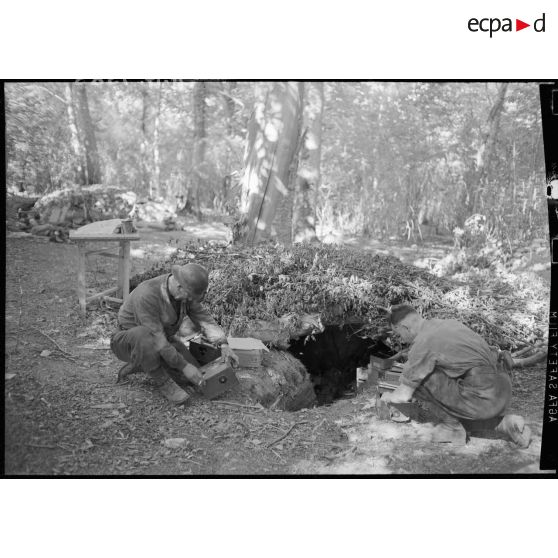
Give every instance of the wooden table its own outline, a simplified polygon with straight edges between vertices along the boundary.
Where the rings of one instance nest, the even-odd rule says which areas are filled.
[[[130,242],[140,240],[139,233],[114,233],[115,228],[122,222],[119,218],[91,223],[70,232],[70,239],[77,244],[79,253],[78,258],[78,297],[81,313],[86,316],[86,304],[92,300],[104,297],[109,300],[122,303],[129,296],[130,264]],[[118,282],[117,286],[99,293],[87,296],[86,291],[86,255],[94,254],[118,259]],[[119,242],[119,254],[109,252],[106,248],[90,250],[86,250],[86,244],[97,242]],[[114,292],[118,297],[110,297]]]

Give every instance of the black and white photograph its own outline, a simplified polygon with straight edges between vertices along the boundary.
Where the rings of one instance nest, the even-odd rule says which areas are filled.
[[[12,80],[4,83],[6,192],[5,407],[4,475],[21,477],[114,476],[446,476],[545,475],[541,460],[549,343],[551,253],[549,245],[550,149],[542,135],[541,81],[511,80],[144,80]]]

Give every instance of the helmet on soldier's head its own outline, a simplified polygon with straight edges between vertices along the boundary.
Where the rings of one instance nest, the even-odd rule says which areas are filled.
[[[191,292],[196,295],[201,295],[207,291],[209,275],[207,269],[198,264],[192,263],[181,266],[177,265],[173,265],[171,269],[173,276],[180,285],[186,290]]]

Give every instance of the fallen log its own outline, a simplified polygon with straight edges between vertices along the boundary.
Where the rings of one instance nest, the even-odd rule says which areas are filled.
[[[541,344],[537,344],[535,345],[529,345],[521,349],[514,353],[512,353],[512,358],[515,359],[521,357],[528,354],[529,353],[538,349],[542,346]]]
[[[539,351],[530,357],[517,359],[513,359],[513,369],[523,369],[538,363],[546,359],[547,355],[547,350],[543,351]]]

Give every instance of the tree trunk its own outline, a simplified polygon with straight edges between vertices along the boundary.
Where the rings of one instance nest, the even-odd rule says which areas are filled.
[[[244,169],[241,206],[241,218],[235,227],[235,241],[249,245],[268,239],[275,233],[276,240],[289,245],[292,240],[292,217],[293,185],[296,175],[296,156],[299,145],[302,85],[296,82],[275,82],[264,103],[257,102],[249,124]]]
[[[156,197],[160,196],[161,189],[160,174],[160,163],[159,140],[160,117],[162,102],[162,81],[159,86],[155,116],[153,140],[153,168],[154,172],[153,177],[153,186]]]
[[[232,154],[232,143],[238,132],[235,118],[236,106],[234,97],[237,83],[233,81],[224,83],[221,92],[223,100],[226,117],[227,138],[226,157],[224,168],[224,175],[221,182],[221,187],[216,194],[216,203],[215,207],[220,210],[224,210],[227,204],[232,183],[232,173],[234,169],[231,168]]]
[[[71,83],[67,83],[65,89],[66,105],[68,117],[68,123],[70,131],[70,143],[74,157],[73,164],[76,183],[79,185],[83,185],[87,184],[86,175],[86,169],[84,153],[84,149],[81,142],[77,124],[76,113],[74,103],[74,85]]]
[[[315,213],[318,190],[320,182],[320,168],[321,150],[322,122],[324,99],[323,82],[307,82],[305,89],[305,104],[303,114],[303,131],[299,168],[296,183],[293,217],[293,237],[295,242],[309,242],[317,239]]]
[[[145,83],[141,85],[142,109],[142,118],[141,122],[142,138],[140,146],[141,168],[142,183],[143,189],[152,199],[154,195],[154,152],[153,148],[154,142],[155,105],[150,90],[150,83]]]
[[[372,123],[374,130],[374,137],[371,155],[367,168],[362,171],[363,186],[364,192],[362,204],[362,209],[364,218],[363,223],[363,234],[367,236],[378,233],[383,227],[379,226],[373,220],[376,215],[376,195],[379,187],[380,165],[380,152],[383,122],[384,103],[380,100],[376,111],[373,117]]]
[[[235,120],[234,116],[235,114],[235,103],[234,96],[237,84],[234,80],[226,83],[226,90],[224,90],[222,94],[224,99],[226,115],[227,115],[227,133],[230,138],[234,136],[236,131]]]
[[[473,214],[477,211],[482,190],[486,185],[494,156],[497,138],[499,130],[501,115],[503,111],[504,104],[508,83],[502,83],[499,87],[495,100],[490,110],[487,120],[487,128],[482,140],[481,144],[477,152],[474,169],[469,175],[467,182],[467,215]]]
[[[200,194],[205,188],[207,180],[205,165],[206,143],[207,139],[206,126],[206,108],[207,84],[202,81],[194,83],[193,94],[194,124],[193,155],[192,160],[192,199],[194,207],[194,211],[198,219],[201,220]]]
[[[90,113],[86,89],[86,84],[81,83],[76,86],[78,99],[79,128],[81,132],[82,141],[86,163],[86,184],[100,184],[102,181],[100,163],[94,129]]]

